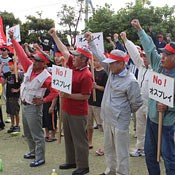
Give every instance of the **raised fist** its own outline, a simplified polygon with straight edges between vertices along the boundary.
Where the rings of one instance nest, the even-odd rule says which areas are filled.
[[[14,39],[14,32],[11,30],[10,29],[8,33],[11,40]]]
[[[118,40],[118,34],[116,33],[112,36],[114,36],[114,41],[117,42]]]
[[[137,30],[138,30],[138,31],[142,29],[142,27],[141,27],[138,19],[133,19],[131,22],[132,26]]]
[[[51,28],[48,32],[52,37],[56,36],[56,32],[55,28]]]
[[[93,39],[92,33],[90,32],[86,32],[84,36],[88,42],[92,41]]]
[[[121,32],[120,35],[123,41],[125,42],[127,40],[126,33],[127,32]]]

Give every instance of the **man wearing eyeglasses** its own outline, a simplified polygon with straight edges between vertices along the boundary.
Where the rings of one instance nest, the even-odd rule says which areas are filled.
[[[158,120],[159,112],[161,112],[163,116],[162,129],[161,155],[165,165],[166,175],[175,175],[175,143],[174,139],[175,129],[175,107],[170,107],[166,105],[156,101],[152,99],[149,99],[148,104],[148,113],[146,129],[145,144],[145,155],[147,168],[150,175],[160,175],[161,171],[159,163],[156,159],[157,155],[158,129]],[[160,73],[175,79],[175,42],[171,42],[161,49],[162,52],[160,56],[156,50],[156,47],[153,42],[151,38],[146,34],[140,23],[138,19],[133,19],[131,22],[132,25],[136,30],[144,50],[150,62],[152,68],[154,72]]]

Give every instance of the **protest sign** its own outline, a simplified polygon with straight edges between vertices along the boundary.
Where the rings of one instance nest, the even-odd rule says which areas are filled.
[[[11,38],[10,40],[8,33],[9,31],[13,31],[14,33],[14,39],[18,42],[22,41],[21,40],[20,31],[20,27],[21,26],[18,25],[14,26],[10,28],[6,29],[6,36],[7,44],[8,46],[12,44],[11,42]]]
[[[149,97],[168,106],[173,107],[174,105],[174,79],[170,77],[155,72],[151,72],[150,74],[149,85]]]
[[[103,38],[103,33],[101,32],[97,32],[99,33],[93,33],[92,36],[93,34],[93,39],[99,50],[103,53],[104,53],[104,49]],[[78,47],[84,47],[82,46],[87,47],[88,47],[88,43],[85,37],[83,36],[85,35],[77,35],[76,38],[76,44],[74,44]]]
[[[71,94],[72,88],[72,70],[67,68],[62,67],[54,65],[52,67],[52,87],[66,93]]]

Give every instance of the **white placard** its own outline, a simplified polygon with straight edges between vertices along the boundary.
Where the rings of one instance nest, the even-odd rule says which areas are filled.
[[[52,87],[66,93],[71,94],[72,92],[72,70],[67,68],[62,67],[54,65],[52,67]]]
[[[14,39],[18,42],[22,41],[21,40],[20,31],[20,27],[21,26],[17,25],[10,28],[7,28],[6,31],[6,38],[7,42],[6,40],[8,46],[12,44],[11,41],[10,37],[9,39],[9,34],[8,33],[9,31],[13,31],[14,33]]]
[[[104,48],[103,37],[103,33],[101,32],[97,32],[99,33],[92,33],[93,37],[93,39],[99,50],[104,53]],[[85,37],[83,36],[85,35],[77,35],[76,38],[76,44],[74,44],[78,47],[82,47],[83,46],[87,47],[89,46],[87,41]]]
[[[149,85],[149,97],[168,106],[173,107],[174,107],[174,79],[170,77],[155,72],[151,72],[150,74]]]

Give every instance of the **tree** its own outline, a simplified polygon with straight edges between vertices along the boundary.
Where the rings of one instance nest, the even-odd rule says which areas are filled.
[[[149,0],[136,0],[135,3],[136,4],[141,4],[143,7],[145,4],[150,5],[151,3],[151,1]]]
[[[76,36],[78,32],[77,29],[78,29],[78,25],[80,20],[83,9],[82,3],[84,2],[82,1],[83,0],[79,1],[80,5],[80,9],[79,9],[78,13],[76,13],[76,9],[74,7],[68,6],[65,4],[62,6],[62,8],[61,12],[58,12],[57,15],[59,17],[59,21],[58,23],[59,25],[64,27],[66,29],[63,32],[68,35],[70,36],[71,40],[71,45],[74,45],[75,44],[75,40],[74,39]],[[76,15],[77,14],[79,15]]]
[[[5,33],[6,27],[7,26],[11,27],[17,24],[21,24],[21,20],[20,22],[19,18],[15,18],[14,14],[12,13],[10,13],[6,11],[2,12],[0,10],[0,16],[2,16],[3,24],[4,33]]]
[[[29,42],[27,43],[36,42],[38,41],[38,37],[40,37],[49,38],[48,31],[50,28],[55,26],[54,21],[51,19],[46,18],[44,19],[41,18],[41,14],[39,18],[37,18],[34,16],[28,16],[26,17],[27,21],[27,22],[24,23],[21,28],[21,37],[23,40],[23,42]]]
[[[115,32],[116,34],[117,24],[117,19],[114,17],[116,16],[114,11],[112,9],[111,11],[111,6],[109,4],[105,4],[105,6],[104,7],[100,7],[95,11],[93,16],[89,18],[89,22],[87,24],[87,28],[85,29],[86,31],[88,30],[94,33],[97,32],[103,32],[103,38],[106,39],[106,37],[113,35]],[[107,40],[104,40],[104,42],[105,48],[110,49],[110,45]]]
[[[133,18],[135,18],[139,19],[144,29],[148,32],[148,28],[151,26],[156,33],[161,33],[165,35],[168,33],[174,34],[175,32],[175,18],[174,14],[175,10],[175,6],[171,7],[166,6],[162,7],[154,7],[150,5],[144,6],[140,1],[134,5],[132,3],[128,3],[126,7],[121,9],[116,13],[112,10],[111,11],[111,6],[105,3],[105,7],[100,7],[96,10],[94,14],[90,19],[87,25],[88,27],[91,32],[95,32],[99,31],[103,32],[104,38],[105,38],[110,35],[112,36],[115,33],[119,33],[126,30],[127,34],[128,38],[129,38],[137,44],[139,44],[138,37],[135,30],[133,28],[130,23]],[[108,45],[106,39],[105,42],[105,46],[107,46]]]
[[[16,19],[13,13],[9,13],[5,11],[4,12],[0,12],[0,16],[2,16],[3,20],[4,31],[5,33],[6,26],[12,27],[13,26],[19,24],[20,26],[21,37],[22,43],[26,42],[30,43],[33,42],[37,42],[39,36],[47,38],[49,38],[48,31],[51,27],[54,27],[54,21],[51,19],[47,19],[49,18],[43,19],[41,18],[42,12],[36,12],[39,16],[39,18],[37,18],[34,16],[28,16],[26,17],[27,21],[26,22],[22,24],[22,23],[17,17]]]

